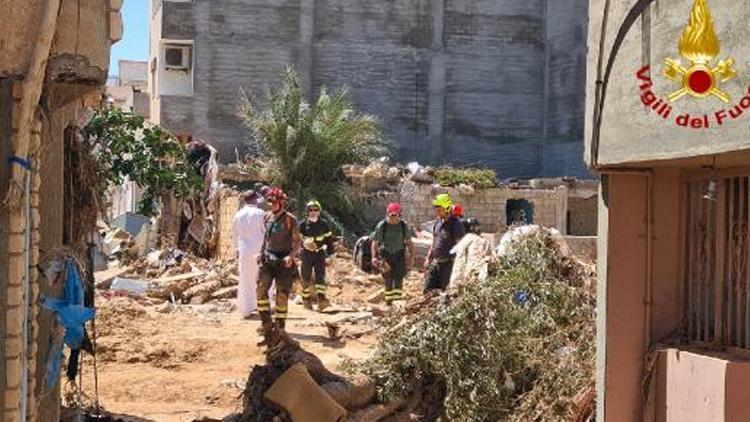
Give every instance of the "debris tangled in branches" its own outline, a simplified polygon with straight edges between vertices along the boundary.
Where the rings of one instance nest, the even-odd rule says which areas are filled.
[[[350,411],[356,411],[350,419],[377,421],[396,414],[414,415],[426,420],[497,421],[593,420],[594,403],[593,387],[595,352],[595,294],[589,286],[594,273],[586,265],[564,255],[546,230],[541,229],[524,235],[509,254],[499,258],[493,275],[487,281],[470,283],[461,290],[427,297],[404,306],[403,313],[389,320],[373,357],[364,364],[347,364],[349,375],[364,375],[373,382],[378,394],[358,410],[345,406]],[[269,355],[268,366],[253,370],[245,393],[260,398],[273,379],[295,362],[309,358],[308,353],[300,350],[301,355]],[[321,379],[314,361],[305,363],[316,382],[323,387],[333,379]],[[259,407],[261,412],[266,404],[245,398],[245,409]],[[341,404],[346,398],[344,394],[333,398]]]

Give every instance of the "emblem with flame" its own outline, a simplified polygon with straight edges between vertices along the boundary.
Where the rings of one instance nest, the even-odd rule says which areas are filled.
[[[690,16],[688,25],[685,29],[679,41],[679,53],[692,64],[688,67],[684,67],[679,60],[667,59],[662,73],[669,79],[683,86],[668,96],[669,102],[674,102],[686,95],[696,98],[702,98],[713,96],[727,103],[730,101],[730,96],[718,86],[737,76],[733,59],[719,60],[712,68],[712,63],[719,54],[720,50],[719,40],[716,33],[707,0],[695,0]]]

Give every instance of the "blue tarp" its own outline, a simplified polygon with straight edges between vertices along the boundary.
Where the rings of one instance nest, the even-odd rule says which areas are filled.
[[[84,289],[81,275],[77,265],[72,259],[67,259],[65,263],[65,278],[62,297],[58,299],[42,296],[42,307],[55,312],[59,323],[66,329],[63,339],[64,343],[72,349],[80,349],[84,336],[84,325],[86,321],[91,320],[94,316],[94,309],[84,307]],[[62,359],[62,345],[57,342],[52,342],[47,361],[47,386],[53,386],[58,378]]]

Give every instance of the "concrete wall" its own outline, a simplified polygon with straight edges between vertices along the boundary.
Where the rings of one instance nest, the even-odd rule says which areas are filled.
[[[750,384],[750,362],[741,355],[728,353],[669,348],[659,352],[654,383],[655,397],[661,398],[646,416],[646,420],[661,422],[697,422],[710,421],[743,422],[750,421],[750,402],[745,398]]]
[[[672,111],[665,120],[642,102],[643,91],[638,87],[647,83],[636,76],[640,69],[650,64],[651,85],[646,87],[653,95],[663,99],[680,88],[682,84],[671,81],[661,74],[666,58],[680,59],[685,67],[691,64],[678,52],[678,42],[687,24],[695,0],[675,0],[668,2],[656,2],[649,10],[646,18],[637,22],[629,32],[615,60],[604,106],[598,161],[599,166],[610,166],[647,161],[691,157],[750,148],[750,76],[747,71],[746,61],[750,54],[750,3],[743,1],[708,1],[720,44],[720,55],[709,63],[712,68],[718,60],[734,59],[738,76],[718,86],[730,96],[728,104],[713,96],[702,99],[686,96],[672,103]],[[590,0],[590,14],[592,18],[588,33],[589,39],[586,116],[593,117],[602,20],[605,0]],[[607,27],[604,62],[608,60],[614,39],[626,15],[637,0],[612,2]],[[677,118],[687,113],[694,118],[706,116],[709,128],[684,127],[677,124]],[[717,122],[716,113],[726,113],[737,106],[742,114],[738,119],[725,118],[720,126]],[[586,141],[587,149],[593,132],[592,119],[586,121]],[[591,151],[587,151],[587,159],[591,162]]]
[[[547,141],[542,144],[542,156],[544,172],[546,176],[563,175],[587,176],[587,172],[582,168],[580,158],[584,151],[583,137],[584,133],[586,77],[586,51],[587,29],[589,16],[587,3],[575,0],[553,0],[546,3],[545,38],[546,36],[545,63],[546,70],[545,77],[544,131],[543,138]]]
[[[607,175],[602,184],[603,209],[600,215],[600,241],[607,247],[598,251],[597,365],[597,420],[611,422],[630,422],[642,419],[641,385],[644,355],[648,347],[648,340],[644,332],[646,325],[646,311],[647,243],[647,208],[648,188],[647,177],[639,175]]]
[[[389,202],[396,201],[401,203],[404,209],[404,218],[411,224],[418,227],[435,220],[436,216],[431,202],[438,193],[449,193],[454,202],[462,205],[465,216],[478,218],[483,232],[501,232],[506,230],[506,202],[512,199],[525,199],[532,203],[534,208],[534,224],[556,228],[564,234],[568,232],[567,223],[568,199],[569,189],[563,186],[549,189],[514,189],[505,187],[468,191],[456,188],[450,188],[409,182],[404,182],[393,192],[379,192],[377,196],[367,195],[355,179],[355,188],[359,196],[369,198],[369,212],[374,213],[378,218],[385,213],[386,206]]]
[[[595,236],[597,232],[597,222],[598,218],[597,199],[595,195],[589,198],[585,198],[573,196],[569,196],[567,205],[568,213],[567,217],[568,219],[567,229],[569,234],[577,236]]]
[[[427,163],[484,164],[496,168],[501,176],[587,175],[581,159],[583,122],[583,85],[587,7],[586,0],[534,0],[521,2],[506,0],[399,0],[380,2],[329,0],[284,0],[280,1],[198,0],[191,2],[162,2],[152,22],[152,38],[195,40],[193,97],[162,96],[153,118],[175,132],[191,132],[195,137],[213,140],[225,161],[234,158],[234,148],[245,149],[246,131],[235,115],[240,87],[261,100],[267,88],[277,82],[284,65],[294,64],[312,95],[322,86],[350,85],[357,107],[382,119],[387,137],[394,141],[396,156],[401,160],[416,160]],[[152,39],[152,57],[159,56],[159,45]]]
[[[118,65],[119,70],[118,79],[120,85],[129,85],[137,87],[142,91],[146,91],[148,88],[148,62],[144,61],[119,60]]]
[[[681,173],[679,168],[653,168],[650,174],[607,174],[602,187],[607,206],[600,213],[599,283],[598,287],[600,308],[598,334],[598,371],[600,420],[613,421],[640,420],[643,413],[641,385],[646,352],[649,347],[670,337],[680,326],[683,316],[682,280],[680,274],[681,254],[681,197],[680,193]],[[656,394],[653,406],[663,405],[664,397]],[[668,387],[678,390],[684,387],[684,382]],[[720,419],[676,419],[671,420],[724,420]],[[648,204],[649,200],[652,208],[649,215]]]

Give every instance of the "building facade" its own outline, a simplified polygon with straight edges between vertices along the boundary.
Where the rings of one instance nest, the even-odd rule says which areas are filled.
[[[41,279],[37,266],[41,256],[64,246],[66,193],[65,178],[65,144],[70,141],[71,128],[80,125],[91,108],[99,105],[108,70],[110,46],[122,36],[121,0],[0,0],[0,155],[0,310],[0,421],[59,421],[60,400],[59,384],[51,390],[45,386],[46,358],[51,336],[53,316],[40,310],[39,293],[51,294],[53,288]]]
[[[119,70],[119,74],[115,81],[107,85],[106,92],[113,105],[124,110],[131,110],[135,113],[147,119],[150,117],[150,96],[148,92],[148,63],[144,61],[119,60],[118,64]]]
[[[223,161],[235,160],[235,149],[244,154],[248,147],[247,132],[236,115],[241,89],[260,100],[270,86],[278,82],[282,68],[291,64],[299,71],[309,98],[322,86],[333,88],[348,84],[360,110],[379,116],[398,160],[416,160],[427,164],[486,165],[509,177],[580,176],[589,175],[582,161],[584,117],[585,52],[588,9],[587,0],[398,0],[394,1],[290,0],[204,0],[186,1],[152,0],[150,74],[152,119],[175,132],[186,132],[215,144]]]
[[[597,416],[599,421],[750,421],[750,402],[746,399],[750,380],[750,366],[747,356],[750,345],[750,240],[747,233],[750,222],[750,26],[750,3],[714,0],[624,1],[590,0],[590,14],[586,125],[586,160],[600,175],[599,215],[597,357]]]

